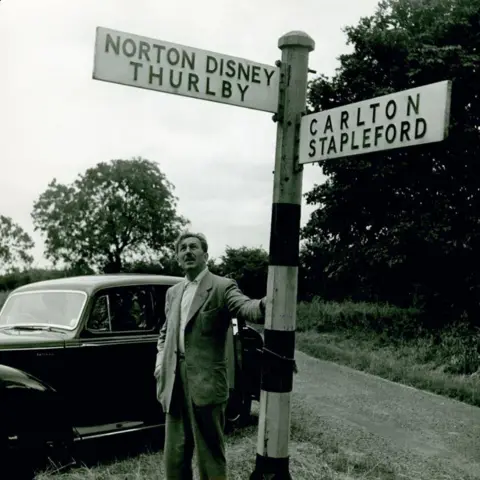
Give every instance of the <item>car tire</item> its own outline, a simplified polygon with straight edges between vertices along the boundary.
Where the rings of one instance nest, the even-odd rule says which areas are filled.
[[[0,478],[15,478],[15,480],[35,480],[37,471],[42,471],[46,468],[50,467],[49,462],[53,459],[57,467],[57,471],[68,465],[72,465],[73,458],[69,455],[72,450],[68,441],[56,440],[54,448],[42,439],[38,438],[35,434],[22,434],[22,443],[16,448],[9,447],[7,433],[0,433],[0,458],[2,458],[0,465]]]
[[[18,478],[22,480],[34,478],[32,469],[28,473],[28,462],[23,458],[21,454],[9,446],[8,433],[0,424],[0,478]]]
[[[35,480],[35,463],[30,461],[28,457],[24,455],[24,452],[16,451],[9,449],[5,438],[1,440],[0,453],[0,457],[2,460],[0,467],[0,478],[14,478],[17,480]]]

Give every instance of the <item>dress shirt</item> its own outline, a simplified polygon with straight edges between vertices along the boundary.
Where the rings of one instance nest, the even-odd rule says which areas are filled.
[[[184,287],[181,304],[180,320],[179,337],[179,350],[183,355],[185,352],[184,333],[189,311],[194,297],[196,293],[199,284],[202,279],[206,274],[208,272],[208,268],[203,269],[192,282],[187,279],[189,278],[185,278],[184,283]]]

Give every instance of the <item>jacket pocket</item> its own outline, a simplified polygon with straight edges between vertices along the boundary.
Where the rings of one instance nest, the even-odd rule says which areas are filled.
[[[214,404],[222,403],[228,400],[228,396],[229,392],[228,385],[226,367],[226,361],[212,363],[208,368],[197,369],[189,375],[189,386],[194,404],[199,407]]]
[[[217,330],[218,326],[221,321],[221,313],[222,309],[221,307],[217,307],[200,313],[200,318],[201,328],[202,334],[207,335],[211,335]]]

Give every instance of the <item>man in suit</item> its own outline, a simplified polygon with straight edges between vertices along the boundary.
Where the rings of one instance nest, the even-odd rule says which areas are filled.
[[[154,374],[157,382],[157,398],[166,414],[166,427],[164,452],[166,479],[192,480],[192,462],[194,446],[196,450],[201,480],[226,480],[227,474],[224,440],[225,413],[229,392],[226,353],[227,333],[232,317],[239,317],[255,323],[263,323],[265,315],[265,299],[253,300],[243,294],[234,280],[212,274],[207,268],[208,246],[205,237],[201,234],[186,232],[178,238],[175,247],[178,262],[186,274],[185,280],[169,288],[166,294],[165,312],[166,320],[159,333],[155,370]]]

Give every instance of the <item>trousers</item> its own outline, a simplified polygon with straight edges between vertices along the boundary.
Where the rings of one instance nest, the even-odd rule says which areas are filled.
[[[221,404],[198,407],[193,403],[189,393],[185,357],[179,356],[170,410],[166,415],[166,423],[164,456],[166,480],[193,480],[193,474],[192,465],[194,448],[197,458],[200,480],[227,480],[227,475],[224,436],[225,413],[227,402]]]

